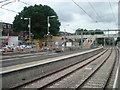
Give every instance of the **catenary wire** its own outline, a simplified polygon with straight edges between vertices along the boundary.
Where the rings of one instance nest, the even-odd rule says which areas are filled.
[[[0,1],[0,3],[3,3],[7,1],[11,1],[9,0],[3,0],[5,1]]]
[[[1,7],[0,8],[8,11],[10,11],[16,13],[20,13],[13,10],[9,9],[8,9]]]
[[[15,0],[8,2],[0,6],[2,7],[11,3],[16,2],[16,0]]]
[[[110,8],[111,8],[112,14],[115,21],[116,27],[117,25],[117,24],[114,12],[113,11],[113,10],[110,0],[108,0]]]
[[[22,1],[21,1],[20,0],[18,1],[26,5],[31,5],[27,3],[26,2]]]
[[[18,12],[10,9],[4,8],[2,7],[11,3],[16,2],[16,0],[13,1],[9,2],[6,3],[1,6],[0,7],[2,9],[13,12],[18,13],[20,12]],[[17,1],[20,2],[26,5],[31,5],[27,3],[19,0]],[[8,0],[7,0],[5,1],[10,1]]]
[[[90,16],[84,9],[73,0],[71,1],[76,5],[86,14],[96,23],[101,27],[101,25],[97,22],[99,21],[94,20],[93,17]]]
[[[103,19],[101,17],[96,11],[94,7],[89,1],[90,0],[86,0],[88,1],[88,3],[95,13],[99,19],[100,20],[103,22]],[[109,29],[106,24],[106,27],[103,28],[108,28]]]

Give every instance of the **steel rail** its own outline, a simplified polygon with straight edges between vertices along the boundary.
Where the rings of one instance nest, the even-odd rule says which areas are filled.
[[[84,83],[87,83],[92,76],[96,73],[97,73],[100,68],[104,65],[107,60],[108,60],[112,53],[112,49],[108,57],[106,57],[106,58],[94,71],[89,74],[87,78],[82,81],[84,82],[80,82],[82,83],[74,90],[78,90],[81,89],[82,86],[86,84]],[[106,83],[104,84],[103,89],[104,90],[105,90],[110,78],[109,78],[112,72],[115,62],[114,60],[114,62],[107,77]]]
[[[113,71],[115,66],[116,60],[117,62],[117,55],[118,57],[117,52],[116,50],[115,54],[116,52],[115,57],[115,59],[112,66],[108,75],[107,80],[103,88],[103,90],[105,90],[109,82]],[[115,48],[114,47],[114,49],[115,49]]]
[[[113,85],[113,88],[112,86],[113,90],[116,88],[118,88],[118,74],[120,66],[120,51],[118,46],[117,48],[117,54],[118,58],[117,56],[116,66],[117,68],[115,77]]]
[[[30,84],[42,79],[50,76],[57,73],[62,71],[73,66],[82,62],[87,61],[85,60],[92,58],[93,57],[95,58],[90,61],[92,62],[93,61],[108,51],[108,49],[104,50],[104,51],[100,53],[95,55],[96,56],[92,56],[88,58],[78,62],[70,65],[68,66],[66,66],[58,70],[45,75],[41,77],[34,80],[32,80],[28,82],[15,87],[10,88],[12,89],[15,89],[22,88]],[[70,72],[65,75],[64,75],[61,77],[60,77],[57,79],[49,83],[48,83],[45,85],[39,88],[40,89],[42,89],[55,82],[67,76],[72,73],[73,73],[79,69],[85,66],[91,62],[89,62],[83,65],[84,66],[79,67],[73,71]],[[71,58],[73,58],[72,56]]]
[[[105,51],[101,53],[103,54],[100,54],[100,55],[89,62],[80,67],[79,67],[75,70],[71,71],[73,72],[68,73],[65,75],[57,79],[52,82],[47,84],[40,88],[38,89],[44,89],[58,81],[62,79],[75,72],[80,69],[81,69],[87,65],[94,61],[101,56],[105,54],[108,50]]]

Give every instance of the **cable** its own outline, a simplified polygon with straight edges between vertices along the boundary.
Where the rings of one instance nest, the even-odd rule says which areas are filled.
[[[20,2],[26,5],[31,5],[27,3],[19,0],[19,2]]]
[[[78,6],[78,7],[84,11],[84,13],[86,13],[95,23],[99,24],[100,28],[102,26],[97,22],[99,21],[94,20],[84,9],[73,0],[72,0],[74,4]]]
[[[0,6],[2,7],[11,3],[16,2],[16,0],[10,2],[8,2]]]
[[[8,11],[15,12],[15,13],[20,13],[10,9],[3,8],[3,6],[10,4],[10,3],[16,2],[17,0],[14,0],[14,1],[8,2],[2,5],[0,8]],[[18,2],[20,2],[27,5],[31,5],[25,2],[18,0]],[[6,0],[6,1],[9,1],[9,0]],[[3,1],[0,1],[3,2]],[[4,1],[5,2],[5,1]]]
[[[2,9],[13,12],[18,13],[20,13],[13,10],[8,9],[1,7],[0,8]]]
[[[97,16],[99,18],[100,18],[101,21],[103,21],[103,20],[100,16],[96,11],[92,4],[88,1],[90,0],[87,0],[89,4]],[[107,26],[105,27],[109,29]]]
[[[112,14],[115,21],[116,27],[117,25],[116,20],[113,10],[110,0],[107,1],[109,1],[109,5],[112,11]]]
[[[0,1],[0,3],[3,3],[10,0],[3,0],[5,1]]]
[[[85,13],[92,19],[93,19],[81,6],[80,8],[80,4],[79,6],[74,0],[72,0],[74,3],[75,4],[81,9],[85,12],[83,13]]]
[[[16,2],[16,0],[9,2],[2,5],[1,7],[7,5],[11,3]],[[19,0],[17,1],[20,2],[26,5],[31,5],[27,3]],[[8,1],[9,0],[7,0],[7,1]]]

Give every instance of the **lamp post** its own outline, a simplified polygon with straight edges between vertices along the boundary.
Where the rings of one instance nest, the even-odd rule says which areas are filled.
[[[47,25],[48,23],[47,31],[47,35],[51,34],[50,33],[49,29],[50,25],[49,20],[51,18],[57,17],[55,16],[47,16]]]
[[[20,17],[22,18],[20,19],[29,20],[28,29],[29,27],[29,40],[31,40],[31,18],[24,18]]]
[[[81,31],[81,50],[83,47],[83,31]]]
[[[64,31],[64,50],[66,46],[66,41],[67,37],[66,39],[67,33],[65,28]],[[68,23],[65,27],[66,29],[66,26],[70,26]]]
[[[50,31],[49,29],[50,25],[49,19],[52,18],[57,17],[53,15],[54,16],[47,16],[47,25],[48,23],[47,28],[47,36],[46,34],[47,38],[47,45],[49,48],[49,38],[51,38]]]
[[[3,27],[3,23],[1,19],[0,22],[0,33],[1,31],[0,36],[2,36]]]
[[[1,19],[0,21],[0,37],[2,37],[3,25],[3,23]],[[0,41],[1,42],[3,42],[1,38]],[[2,45],[0,45],[0,48],[2,48]],[[0,52],[0,54],[1,54],[1,53]]]

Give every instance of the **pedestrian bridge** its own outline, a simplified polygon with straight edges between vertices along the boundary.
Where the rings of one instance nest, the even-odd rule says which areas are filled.
[[[71,39],[86,38],[88,38],[92,36],[92,37],[99,38],[109,38],[107,37],[113,38],[117,38],[119,36],[120,37],[118,34],[99,34],[101,35],[96,34],[94,35],[74,35],[66,36],[66,38]]]

